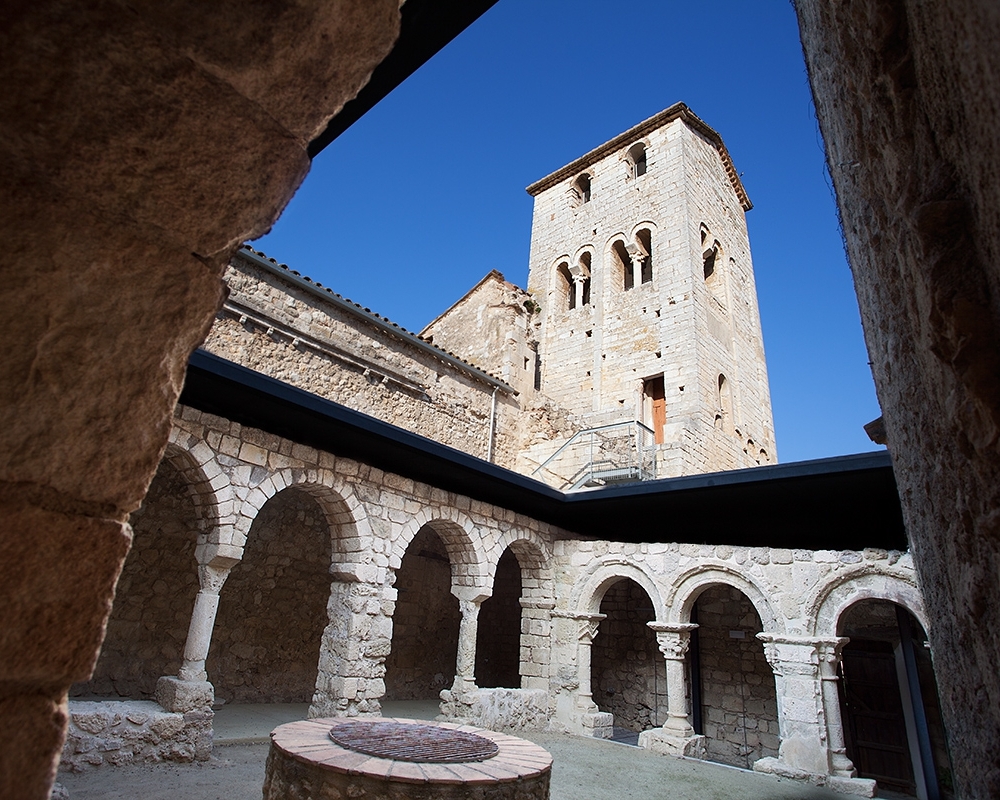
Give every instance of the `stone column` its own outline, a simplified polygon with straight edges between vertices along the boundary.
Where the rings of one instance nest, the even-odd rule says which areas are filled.
[[[844,645],[850,641],[846,638],[839,637],[828,640],[819,640],[816,645],[819,663],[819,675],[822,686],[822,699],[826,724],[830,772],[838,777],[853,778],[857,777],[857,771],[853,763],[846,754],[846,748],[841,711],[838,683],[839,679],[838,670]]]
[[[213,546],[208,562],[198,565],[200,589],[196,597],[184,650],[183,661],[177,676],[164,676],[157,681],[156,700],[168,711],[186,712],[198,708],[211,708],[214,701],[214,688],[209,681],[205,667],[210,645],[219,602],[219,594],[232,568],[240,559],[241,549],[224,545]]]
[[[693,757],[703,757],[705,753],[705,736],[696,735],[690,723],[687,704],[687,692],[686,655],[689,648],[691,631],[697,628],[697,624],[671,624],[652,622],[646,624],[656,633],[659,648],[665,659],[668,713],[662,727],[641,732],[639,742],[640,746],[660,753]]]
[[[476,643],[478,631],[478,617],[483,597],[473,599],[458,599],[462,616],[459,632],[455,679],[452,688],[452,692],[460,695],[466,692],[473,691],[477,688],[475,682]]]
[[[781,740],[778,758],[763,758],[754,763],[754,770],[826,785],[839,792],[872,797],[876,789],[875,781],[852,777],[853,768],[843,751],[842,727],[839,723],[839,702],[836,695],[835,672],[840,650],[847,639],[789,636],[761,633],[756,637],[764,642],[765,654],[775,674]],[[827,714],[836,709],[837,735],[832,739]],[[832,680],[823,679],[823,674],[832,676]]]
[[[598,708],[592,697],[591,674],[591,645],[598,632],[600,623],[607,616],[602,614],[578,617],[580,623],[578,634],[578,688],[576,704],[579,709],[588,712],[597,712]]]
[[[581,308],[584,304],[584,285],[587,277],[581,275],[573,276],[573,290],[575,294],[575,308]]]

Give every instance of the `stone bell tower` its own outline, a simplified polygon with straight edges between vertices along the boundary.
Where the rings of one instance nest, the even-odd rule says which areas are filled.
[[[528,289],[540,307],[539,356],[540,391],[577,415],[588,428],[637,419],[655,431],[660,477],[747,467],[776,462],[771,405],[745,214],[752,207],[720,136],[679,102],[527,188],[535,198]]]

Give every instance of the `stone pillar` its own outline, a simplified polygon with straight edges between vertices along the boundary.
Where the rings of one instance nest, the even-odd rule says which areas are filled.
[[[209,681],[205,668],[219,603],[219,594],[233,566],[240,561],[241,549],[225,545],[214,545],[208,561],[198,565],[200,589],[196,596],[183,656],[183,661],[177,676],[164,676],[157,681],[156,698],[166,711],[186,712],[198,708],[210,708],[214,702],[214,688]]]
[[[839,722],[839,703],[836,693],[835,671],[841,648],[847,640],[777,635],[769,633],[761,633],[756,636],[764,643],[765,654],[775,674],[781,741],[778,758],[763,758],[754,763],[754,770],[824,785],[843,793],[872,797],[876,790],[876,781],[852,777],[853,768],[843,751],[842,727]],[[837,736],[831,740],[827,712],[837,708]],[[826,680],[823,676],[832,674],[833,680]]]
[[[639,741],[640,746],[662,754],[680,755],[699,758],[705,756],[705,737],[696,734],[690,723],[687,702],[687,679],[685,658],[689,648],[691,631],[699,626],[695,624],[672,624],[649,622],[648,626],[656,633],[658,646],[666,661],[666,679],[668,710],[667,718],[661,727],[642,732]]]
[[[580,309],[584,304],[584,288],[586,277],[581,275],[573,276],[573,290],[575,294],[575,307]]]
[[[478,617],[483,597],[473,599],[458,599],[462,616],[459,632],[455,679],[451,691],[460,695],[476,689],[475,678],[476,642],[478,631]]]
[[[552,634],[552,625],[551,618],[554,602],[550,600],[522,597],[520,603],[522,610],[522,632],[520,638],[520,656],[521,688],[548,691],[550,670]]]
[[[632,283],[633,289],[641,285],[641,269],[645,254],[635,246],[629,246],[628,251],[630,258],[630,267],[632,275]]]
[[[849,642],[848,638],[838,637],[833,639],[818,641],[816,646],[819,662],[819,675],[822,686],[822,700],[826,725],[830,773],[836,776],[855,779],[857,771],[853,763],[846,754],[846,748],[841,711],[838,683],[839,679],[838,672],[843,646]]]
[[[349,565],[339,564],[335,566],[327,608],[327,624],[322,635],[316,687],[308,714],[309,718],[368,715],[379,714],[385,690],[385,661],[391,650],[392,620],[398,590],[375,582],[376,574],[365,565]]]
[[[586,712],[598,712],[598,708],[592,697],[591,674],[591,646],[598,632],[600,623],[607,616],[602,614],[578,617],[580,623],[578,634],[578,688],[576,704],[579,709]]]

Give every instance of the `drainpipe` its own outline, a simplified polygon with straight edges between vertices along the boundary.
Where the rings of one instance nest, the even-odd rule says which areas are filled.
[[[494,454],[494,443],[496,423],[496,399],[498,386],[494,386],[491,398],[491,403],[490,422],[488,448],[488,454],[487,461],[492,463]]]

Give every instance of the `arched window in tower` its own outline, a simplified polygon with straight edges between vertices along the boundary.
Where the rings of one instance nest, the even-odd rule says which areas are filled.
[[[577,278],[581,285],[580,292],[580,305],[585,306],[590,305],[591,297],[591,276],[592,256],[589,251],[585,251],[580,256],[577,267],[579,275]]]
[[[585,173],[579,176],[574,183],[574,189],[578,200],[578,204],[584,204],[590,202],[591,198],[591,177]]]
[[[642,259],[640,271],[640,279],[643,284],[652,282],[653,276],[653,254],[651,242],[651,231],[647,229],[640,229],[635,236],[640,249],[640,255]]]
[[[732,423],[732,398],[730,385],[725,375],[720,373],[717,382],[717,409],[715,421],[716,427],[721,430],[730,431]]]
[[[613,271],[624,290],[629,290],[633,288],[633,273],[631,265],[631,259],[624,242],[620,240],[616,240],[612,245],[611,249],[612,253],[612,260],[614,263]]]
[[[634,179],[645,175],[647,170],[647,155],[645,146],[642,142],[638,142],[631,147],[627,152],[626,157],[630,169],[629,177]]]
[[[574,288],[572,275],[568,263],[564,261],[559,264],[557,268],[557,281],[559,294],[562,299],[561,305],[565,308],[571,310],[576,307],[576,294]]]

